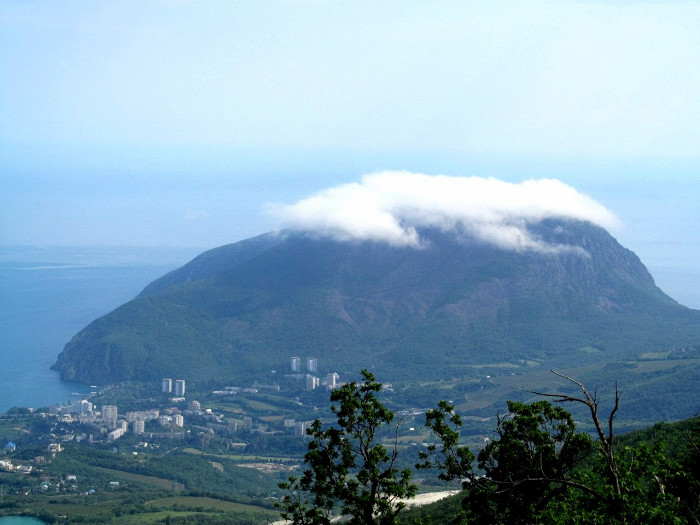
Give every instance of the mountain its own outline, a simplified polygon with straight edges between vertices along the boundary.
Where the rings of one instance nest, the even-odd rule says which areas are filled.
[[[549,219],[527,227],[550,248],[545,250],[512,251],[453,232],[421,230],[423,245],[419,248],[372,242],[341,242],[298,233],[268,234],[207,251],[184,266],[149,284],[138,297],[82,329],[65,347],[54,366],[64,379],[93,383],[174,376],[197,381],[230,381],[251,373],[288,370],[290,356],[318,357],[319,373],[369,368],[385,379],[455,377],[467,366],[527,360],[557,366],[607,362],[700,342],[700,312],[680,305],[660,291],[637,255],[619,245],[606,230],[586,222]]]

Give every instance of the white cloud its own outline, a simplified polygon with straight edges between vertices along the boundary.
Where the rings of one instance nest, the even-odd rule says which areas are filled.
[[[616,227],[617,218],[602,205],[562,182],[552,179],[529,180],[519,183],[510,183],[493,178],[436,176],[407,172],[385,171],[366,175],[358,182],[327,189],[290,205],[268,205],[268,212],[282,221],[284,227],[340,240],[370,240],[417,247],[421,245],[419,230],[423,228],[435,228],[445,231],[458,231],[503,248],[516,250],[555,251],[569,248],[562,246],[548,244],[529,233],[527,226],[547,218],[573,219],[587,221],[606,228]]]

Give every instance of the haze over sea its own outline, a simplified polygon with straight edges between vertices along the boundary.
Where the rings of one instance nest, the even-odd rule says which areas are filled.
[[[111,248],[49,248],[39,249],[12,247],[1,247],[0,252],[0,374],[0,414],[14,406],[42,407],[78,399],[70,394],[89,392],[88,386],[61,381],[58,373],[49,369],[67,341],[90,322],[134,297],[152,280],[179,266],[197,254],[197,250],[175,249]]]

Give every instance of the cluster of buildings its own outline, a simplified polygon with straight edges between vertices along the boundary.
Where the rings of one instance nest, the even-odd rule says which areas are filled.
[[[162,378],[160,391],[174,404],[169,408],[159,408],[121,413],[116,404],[108,404],[97,407],[85,397],[67,405],[53,407],[51,411],[61,423],[78,423],[83,426],[80,434],[76,434],[71,427],[67,427],[65,434],[54,437],[61,442],[100,439],[113,442],[129,432],[149,438],[184,439],[188,432],[184,428],[186,417],[192,416],[188,428],[210,434],[230,435],[242,431],[249,433],[293,433],[299,436],[304,436],[312,421],[298,421],[292,418],[285,418],[282,430],[262,421],[257,422],[248,414],[239,419],[202,409],[198,400],[190,400],[184,409],[186,386],[185,379]],[[339,373],[331,372],[319,377],[319,363],[316,357],[290,357],[291,377],[302,382],[305,391],[311,391],[323,386],[330,390],[340,386]],[[257,393],[261,390],[280,391],[280,385],[256,384],[252,387],[227,387],[223,390],[212,392],[219,395],[245,393]]]
[[[161,382],[161,392],[177,405],[170,408],[162,409],[153,408],[145,410],[120,413],[117,405],[103,405],[99,408],[85,398],[54,409],[63,423],[79,423],[91,427],[95,435],[101,436],[108,441],[116,441],[129,432],[151,439],[160,438],[183,439],[187,435],[184,430],[185,418],[189,416],[198,416],[187,428],[209,434],[217,434],[231,436],[241,431],[252,434],[259,433],[279,433],[269,429],[269,425],[256,422],[253,417],[246,415],[239,419],[228,417],[214,413],[209,409],[203,410],[199,401],[190,399],[185,408],[181,408],[185,400],[186,382],[182,379],[163,378]],[[328,373],[323,381],[311,372],[318,372],[318,362],[316,358],[308,357],[305,362],[305,374],[301,373],[302,358],[292,358],[292,371],[296,372],[293,376],[304,380],[306,390],[313,390],[322,384],[330,388],[338,387],[338,373]],[[227,387],[223,390],[212,392],[219,395],[245,393],[254,394],[262,390],[280,391],[279,385],[263,385],[257,384],[253,387]],[[296,435],[304,435],[311,421],[298,421],[294,419],[285,419],[283,431],[292,432]]]
[[[198,414],[202,411],[199,402],[194,400],[189,403],[188,408],[184,410],[174,407],[161,410],[154,408],[146,410],[126,412],[122,418],[118,418],[118,409],[116,405],[106,405],[102,407],[102,419],[108,429],[112,429],[107,435],[107,439],[111,441],[118,439],[129,431],[139,434],[144,434],[151,438],[156,437],[183,438],[184,434],[182,430],[185,421],[184,417],[187,413]],[[158,426],[169,431],[163,432],[146,432],[146,425],[150,422],[157,422]]]
[[[10,472],[24,474],[29,474],[33,471],[34,466],[28,463],[32,463],[35,465],[44,465],[46,462],[46,456],[37,456],[30,460],[25,459],[21,460],[11,459],[0,459],[0,471]],[[63,449],[61,445],[56,443],[50,443],[47,449],[54,459],[58,452],[61,452]],[[5,445],[4,449],[5,451],[14,452],[17,448],[15,444],[10,441]],[[2,493],[0,490],[0,496]]]
[[[25,464],[16,464],[9,460],[0,460],[0,470],[11,472],[15,472],[19,473],[28,474],[32,472],[33,468],[31,465]]]
[[[285,418],[283,422],[285,429],[293,429],[294,435],[298,437],[307,435],[306,434],[307,429],[313,424],[313,421],[298,421],[292,418]]]
[[[318,362],[317,358],[313,357],[307,357],[305,361],[305,370],[311,373],[316,373],[318,369]],[[301,362],[302,362],[300,357],[291,357],[290,361],[291,369],[292,373],[301,373]]]
[[[62,406],[56,408],[56,412],[61,415],[69,415],[78,417],[83,416],[88,416],[93,413],[94,407],[92,403],[84,399],[82,399],[71,404]]]
[[[178,379],[174,381],[170,378],[163,378],[162,383],[162,392],[165,394],[173,394],[177,398],[184,398],[185,394],[185,380],[181,379]]]
[[[335,372],[327,373],[324,381],[316,375],[318,372],[318,359],[314,357],[305,357],[305,370],[302,372],[302,361],[301,357],[295,356],[290,358],[290,366],[292,374],[297,375],[303,375],[305,382],[305,391],[311,391],[323,385],[327,390],[331,390],[340,386],[339,379],[339,374]]]
[[[162,427],[168,427],[169,432],[157,433],[163,437],[169,437],[180,432],[178,428],[184,427],[184,414],[177,408],[171,408],[161,411],[155,408],[143,411],[132,411],[120,416],[117,405],[104,405],[97,411],[92,403],[84,399],[68,405],[57,407],[51,410],[65,423],[81,423],[92,427],[96,434],[105,435],[108,441],[114,441],[130,431],[139,434],[144,434],[147,422],[156,421]],[[189,408],[194,408],[198,413],[200,409],[198,401],[192,401]]]

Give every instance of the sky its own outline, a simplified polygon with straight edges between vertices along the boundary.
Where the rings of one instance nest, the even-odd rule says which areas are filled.
[[[663,289],[685,304],[700,305],[700,172],[700,3],[687,1],[514,1],[510,2],[278,0],[222,1],[103,1],[97,2],[3,0],[0,19],[0,245],[65,246],[165,246],[210,248],[292,224],[299,218],[285,213],[322,194],[360,185],[377,173],[403,173],[405,177],[497,179],[520,188],[525,180],[557,180],[616,217],[615,223],[605,224],[622,244],[639,255]]]

